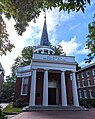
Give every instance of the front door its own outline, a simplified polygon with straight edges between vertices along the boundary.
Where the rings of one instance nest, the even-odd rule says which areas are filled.
[[[56,105],[56,88],[48,88],[48,105]]]

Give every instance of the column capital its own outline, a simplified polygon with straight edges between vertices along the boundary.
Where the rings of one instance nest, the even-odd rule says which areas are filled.
[[[63,70],[61,70],[61,72],[66,72]]]
[[[48,71],[50,69],[44,69],[44,71]]]
[[[37,68],[32,68],[32,70],[37,70]]]

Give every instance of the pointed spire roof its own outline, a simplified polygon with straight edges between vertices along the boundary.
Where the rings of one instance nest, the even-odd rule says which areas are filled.
[[[49,46],[49,43],[47,30],[46,19],[46,11],[45,13],[44,20],[44,24],[42,34],[40,44],[42,46]]]

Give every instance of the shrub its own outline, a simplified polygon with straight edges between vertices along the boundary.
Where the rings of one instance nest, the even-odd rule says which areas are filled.
[[[0,108],[0,119],[7,119],[7,117],[3,114],[1,105]]]
[[[24,99],[20,98],[16,100],[16,106],[20,108],[24,107]]]
[[[79,103],[80,105],[85,107],[88,108],[95,107],[95,99],[93,99],[87,98],[89,99],[82,98],[84,99],[79,99]]]

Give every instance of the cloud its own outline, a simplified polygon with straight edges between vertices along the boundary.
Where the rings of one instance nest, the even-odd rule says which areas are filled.
[[[70,26],[69,31],[70,32],[75,29],[78,28],[80,28],[78,27],[82,24],[80,23],[73,26]]]
[[[8,21],[8,20],[4,18],[4,19],[6,23],[7,30],[9,34],[9,38],[12,44],[13,43],[15,45],[15,49],[13,49],[11,53],[8,52],[6,56],[4,56],[0,57],[0,62],[1,62],[3,66],[5,71],[5,75],[9,75],[11,71],[10,70],[11,67],[14,62],[14,59],[19,55],[20,55],[21,52],[24,47],[30,45],[37,45],[37,44],[40,40],[43,26],[44,22],[44,13],[42,12],[38,19],[37,19],[35,24],[33,21],[30,22],[28,28],[27,26],[26,32],[24,32],[22,36],[18,36],[18,35],[15,30],[14,27],[15,21],[12,19]],[[68,14],[68,13],[63,11],[59,12],[58,9],[53,9],[52,11],[48,10],[46,14],[48,15],[46,15],[47,27],[48,33],[52,33],[51,39],[50,40],[52,44],[53,42],[53,45],[57,45],[58,43],[58,41],[56,39],[56,30],[61,24],[61,22],[65,22],[69,20],[73,17],[75,13],[73,12],[72,14]],[[60,43],[63,45],[65,44],[64,49],[67,53],[71,53],[74,52],[73,46],[76,49],[78,47],[78,43],[75,42],[75,38],[74,38],[70,41],[65,43],[64,41]],[[69,49],[65,48],[65,46],[70,48]]]
[[[78,50],[76,54],[82,55],[80,54],[84,55],[82,54],[88,54],[89,53],[89,49],[85,49],[85,47],[81,48],[83,49]]]
[[[67,41],[62,40],[59,44],[60,45],[63,47],[63,51],[68,55],[70,55],[75,54],[75,53],[81,44],[76,41],[76,37],[75,35],[72,39],[71,37],[71,40]]]
[[[14,27],[15,21],[12,19],[8,21],[6,18],[4,18],[6,25],[7,30],[9,35],[9,39],[11,42],[12,43],[16,46],[15,47],[10,54],[8,51],[6,56],[4,56],[0,57],[0,61],[2,64],[5,71],[5,75],[9,75],[11,71],[10,69],[13,63],[14,63],[14,59],[19,55],[20,55],[21,52],[25,45],[26,38],[27,39],[31,37],[31,35],[32,31],[30,27],[27,28],[27,31],[22,35],[24,36],[18,36],[18,35],[15,30]]]

